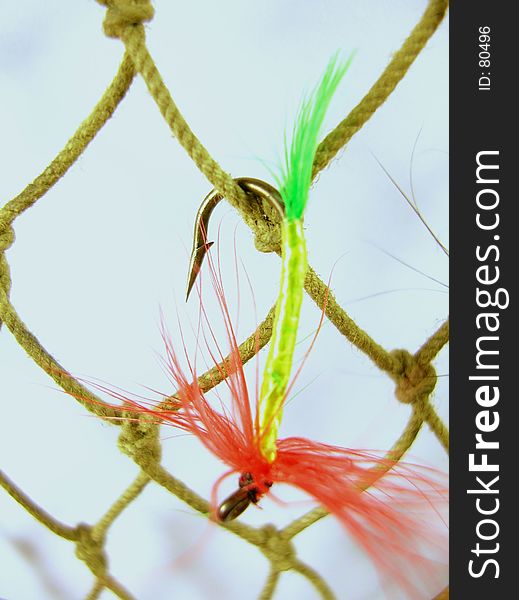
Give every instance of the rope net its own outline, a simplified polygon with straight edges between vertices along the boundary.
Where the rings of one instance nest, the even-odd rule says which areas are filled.
[[[124,410],[109,405],[68,371],[65,361],[58,361],[32,332],[11,300],[11,271],[6,253],[15,241],[13,226],[17,218],[33,207],[68,171],[122,103],[134,79],[142,78],[170,131],[199,170],[239,213],[254,235],[256,250],[279,254],[279,229],[275,219],[265,220],[256,204],[251,204],[231,175],[217,163],[194,133],[176,105],[148,49],[144,24],[153,19],[154,9],[148,0],[98,0],[106,9],[104,31],[107,36],[119,39],[124,46],[124,57],[114,78],[92,111],[48,166],[17,195],[5,204],[0,212],[0,317],[5,335],[7,329],[32,360],[65,392],[82,404],[85,409],[119,430],[118,447],[138,468],[138,474],[97,522],[69,524],[60,521],[39,504],[4,472],[0,470],[0,483],[13,500],[51,532],[73,544],[78,559],[84,562],[93,575],[93,584],[86,598],[93,599],[108,591],[118,598],[127,599],[136,597],[111,571],[107,541],[111,526],[136,501],[147,486],[158,485],[202,515],[208,515],[209,503],[168,470],[162,462],[163,446],[158,425],[144,418],[129,420]],[[430,400],[437,381],[433,362],[448,342],[449,324],[447,320],[414,351],[402,349],[388,351],[357,324],[341,306],[311,265],[305,281],[305,291],[319,309],[325,304],[325,316],[339,334],[368,357],[374,365],[395,382],[395,398],[411,407],[408,423],[387,454],[399,460],[413,444],[423,425],[432,431],[443,448],[448,452],[448,432]],[[314,163],[313,174],[314,180],[389,97],[442,21],[449,2],[442,0],[431,0],[421,18],[372,87],[357,105],[321,142]],[[238,521],[219,525],[262,553],[269,563],[269,573],[261,591],[248,589],[244,597],[273,598],[286,570],[303,577],[318,596],[327,599],[336,597],[326,580],[313,568],[301,560],[293,543],[296,537],[327,515],[323,508],[314,508],[282,528],[269,525],[254,527]],[[261,349],[270,341],[274,311],[273,307],[257,327],[239,346],[244,364],[256,355],[256,338]],[[207,391],[221,382],[221,372],[214,368],[200,376],[201,387]],[[437,598],[448,598],[447,587]]]

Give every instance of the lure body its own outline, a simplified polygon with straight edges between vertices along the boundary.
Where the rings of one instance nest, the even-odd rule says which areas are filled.
[[[307,269],[307,253],[303,227],[303,215],[308,199],[314,158],[324,117],[334,94],[353,57],[339,65],[336,55],[329,63],[319,84],[301,106],[294,128],[290,148],[285,145],[285,162],[277,179],[285,208],[285,216],[282,226],[282,266],[280,288],[277,304],[272,339],[266,362],[260,394],[260,417],[259,435],[261,452],[269,463],[275,460],[277,450],[276,441],[282,416],[282,409],[289,383],[302,303],[304,283]]]
[[[283,247],[280,291],[278,297],[270,347],[266,362],[260,394],[260,409],[261,413],[260,432],[260,446],[263,454],[270,463],[274,460],[276,452],[276,441],[282,417],[282,408],[290,377],[303,296],[304,281],[307,268],[307,256],[303,230],[303,224],[301,220],[292,219],[282,222],[282,239]]]

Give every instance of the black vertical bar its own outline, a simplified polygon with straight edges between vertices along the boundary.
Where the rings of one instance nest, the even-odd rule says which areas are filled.
[[[519,428],[517,383],[514,378],[519,377],[518,327],[515,309],[519,271],[518,191],[513,188],[519,172],[519,151],[511,145],[519,136],[516,93],[517,21],[512,14],[514,3],[473,0],[469,2],[458,0],[451,3],[450,26],[450,134],[451,358],[450,371],[451,393],[451,598],[456,599],[499,599],[519,596],[515,582],[519,568],[517,564],[518,500],[514,477],[518,467]]]

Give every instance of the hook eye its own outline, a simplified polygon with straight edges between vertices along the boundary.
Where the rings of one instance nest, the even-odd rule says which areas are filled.
[[[217,509],[217,519],[223,522],[227,522],[235,519],[243,513],[248,507],[252,501],[249,491],[244,488],[239,488],[222,502]]]

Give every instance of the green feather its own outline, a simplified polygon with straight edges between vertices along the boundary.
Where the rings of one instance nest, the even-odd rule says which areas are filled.
[[[313,161],[318,144],[318,139],[325,115],[332,97],[351,62],[353,54],[344,62],[339,62],[337,53],[330,61],[321,80],[308,97],[302,101],[293,130],[291,143],[289,149],[285,133],[285,150],[284,163],[280,169],[280,175],[276,177],[278,186],[285,205],[285,215],[288,220],[301,219],[307,202],[311,181]]]

